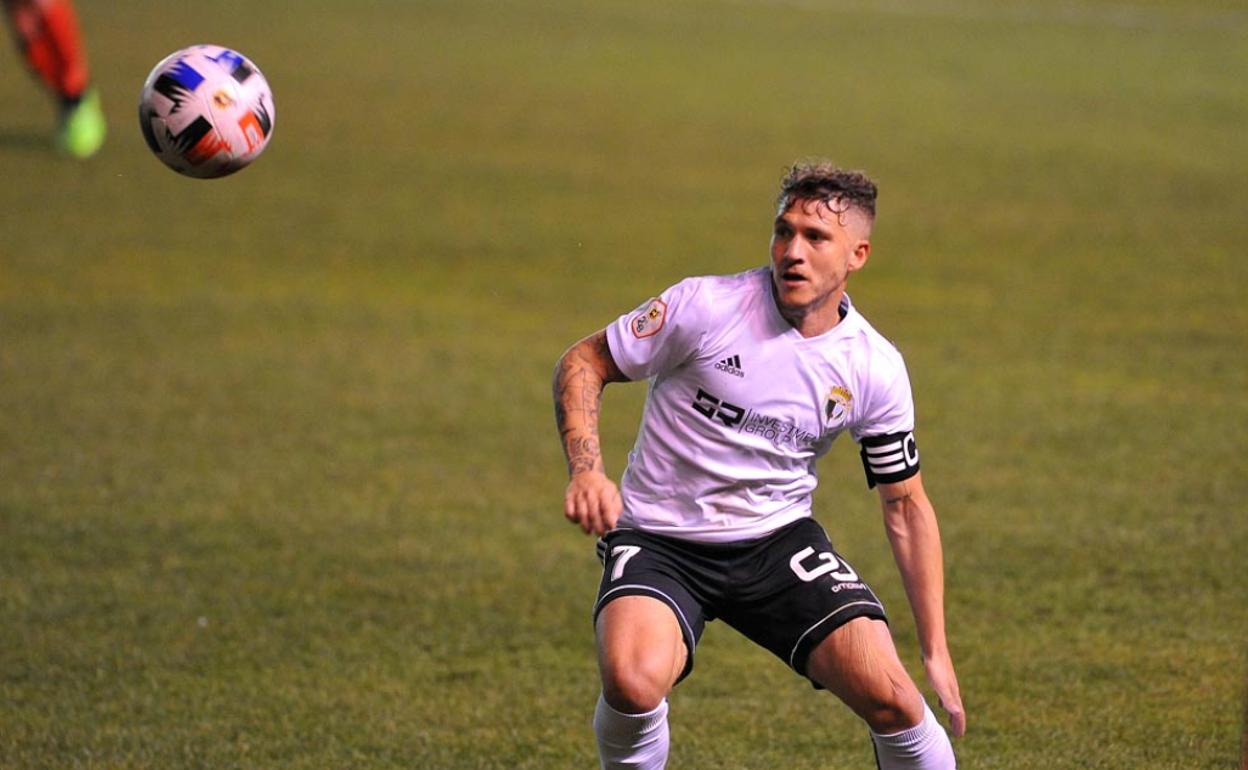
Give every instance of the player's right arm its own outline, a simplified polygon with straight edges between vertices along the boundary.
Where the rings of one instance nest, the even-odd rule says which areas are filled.
[[[578,341],[565,352],[556,365],[552,385],[556,421],[567,462],[569,481],[565,495],[564,512],[569,521],[579,525],[584,532],[601,535],[613,528],[622,510],[619,488],[607,477],[601,452],[598,425],[603,390],[608,383],[628,381],[615,362],[608,345],[606,329]]]

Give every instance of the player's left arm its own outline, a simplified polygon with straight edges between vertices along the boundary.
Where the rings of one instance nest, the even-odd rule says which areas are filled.
[[[949,715],[953,734],[958,737],[965,732],[965,717],[957,680],[946,638],[944,607],[943,552],[935,510],[923,487],[921,472],[903,480],[877,484],[887,534],[915,620],[925,670],[943,708]]]

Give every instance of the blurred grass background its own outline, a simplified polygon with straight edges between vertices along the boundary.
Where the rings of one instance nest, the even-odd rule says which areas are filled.
[[[946,547],[950,635],[970,722],[957,748],[963,768],[1235,768],[1241,753],[1248,654],[1245,249],[1248,245],[1248,13],[1239,2],[700,0],[220,3],[78,0],[92,64],[110,118],[110,142],[90,163],[62,159],[46,149],[53,111],[11,48],[0,51],[0,589],[0,767],[297,767],[549,768],[595,766],[590,717],[597,686],[588,613],[598,578],[591,542],[562,522],[563,465],[549,405],[549,371],[564,347],[686,275],[735,271],[764,263],[775,184],[793,159],[821,155],[873,173],[882,189],[873,261],[850,287],[858,307],[906,353],[916,392],[926,481],[941,515]],[[847,710],[729,631],[710,626],[693,676],[672,695],[673,768],[871,767],[868,736]],[[237,47],[262,67],[276,94],[275,140],[254,167],[217,183],[182,179],[150,157],[135,125],[135,99],[149,68],[171,50],[202,41]],[[921,678],[908,607],[849,441],[824,460],[817,515],[889,605],[904,659]],[[618,475],[634,435],[643,386],[609,389],[603,425],[609,468]]]

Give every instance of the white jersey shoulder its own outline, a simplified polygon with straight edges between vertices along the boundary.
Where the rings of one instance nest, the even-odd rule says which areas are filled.
[[[855,310],[847,296],[842,303],[842,321],[827,334],[805,339],[781,317],[772,293],[769,268],[731,275],[687,278],[620,317],[606,329],[615,364],[631,379],[649,379],[650,388],[637,439],[621,484],[625,510],[620,524],[692,540],[720,542],[758,537],[810,514],[811,494],[816,485],[815,462],[841,433],[848,431],[855,440],[913,430],[913,403],[902,355]]]
[[[629,314],[620,317],[609,330],[611,349],[617,365],[626,376],[633,380],[646,379],[683,361],[683,356],[691,353],[703,344],[709,331],[717,328],[725,318],[736,312],[739,300],[758,292],[757,280],[751,271],[729,276],[702,276],[686,278],[658,295],[649,299]]]

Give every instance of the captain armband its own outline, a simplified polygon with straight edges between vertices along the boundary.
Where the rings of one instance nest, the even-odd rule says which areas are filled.
[[[863,464],[868,487],[873,488],[879,483],[894,483],[910,478],[919,472],[919,455],[912,431],[881,436],[864,437],[860,443],[860,454]]]

